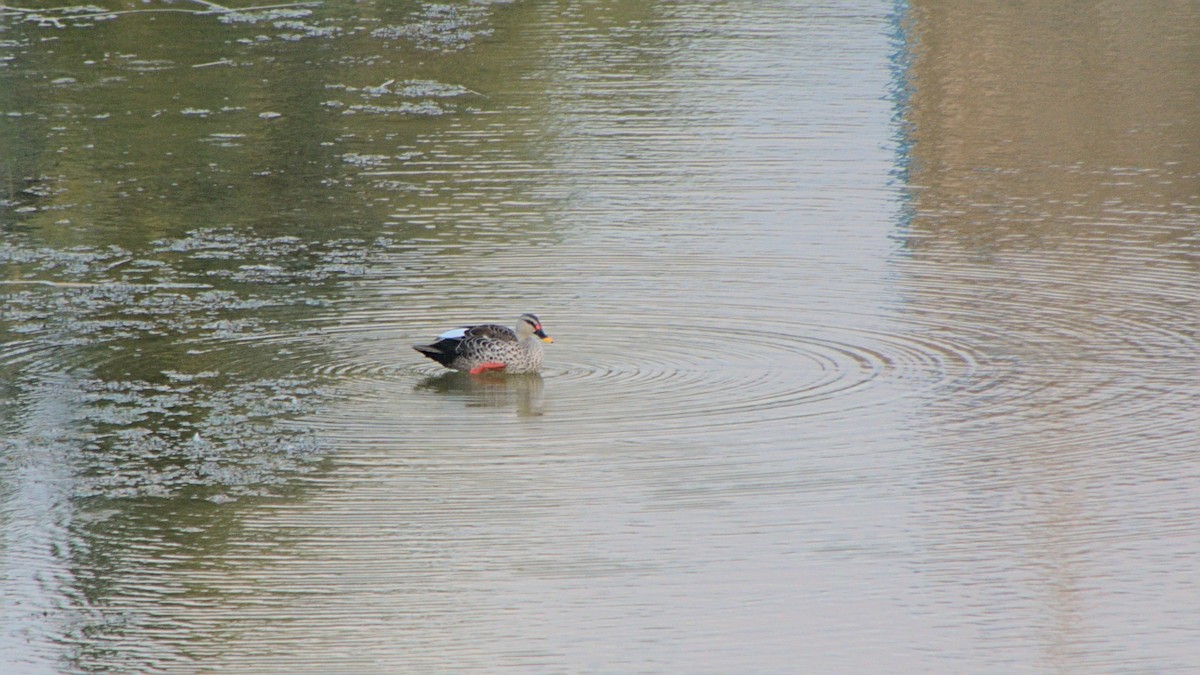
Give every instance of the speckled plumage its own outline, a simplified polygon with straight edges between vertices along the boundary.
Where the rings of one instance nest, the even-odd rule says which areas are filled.
[[[476,373],[488,370],[501,370],[512,374],[534,372],[540,369],[543,358],[542,342],[554,342],[543,330],[539,318],[532,314],[523,314],[518,320],[516,330],[494,324],[475,325],[452,330],[442,334],[435,343],[427,345],[414,345],[415,350],[448,368]]]

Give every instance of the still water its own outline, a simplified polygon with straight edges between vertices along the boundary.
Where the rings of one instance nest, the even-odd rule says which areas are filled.
[[[0,9],[0,660],[9,672],[1041,672],[1196,672],[1200,656],[1200,7],[1194,3],[1029,3],[986,8],[967,2],[563,2],[330,2],[225,14],[195,5],[112,3],[113,14]],[[513,322],[521,312],[537,312],[554,338],[541,376],[476,378],[446,373],[408,348],[462,322]]]

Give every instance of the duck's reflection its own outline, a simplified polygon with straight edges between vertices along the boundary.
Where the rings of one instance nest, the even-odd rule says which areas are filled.
[[[428,377],[417,384],[415,389],[419,391],[430,391],[446,395],[461,397],[469,407],[515,407],[518,416],[541,416],[544,411],[544,379],[537,373],[506,375],[493,373],[474,375],[456,371],[451,371]]]

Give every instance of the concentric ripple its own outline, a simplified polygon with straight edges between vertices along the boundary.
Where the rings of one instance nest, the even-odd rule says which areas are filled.
[[[975,380],[986,359],[968,346],[918,333],[907,335],[826,325],[779,322],[733,328],[721,324],[687,323],[684,315],[642,314],[634,322],[610,323],[562,314],[543,317],[558,342],[549,346],[543,371],[545,426],[538,431],[538,442],[559,445],[570,441],[715,439],[726,433],[742,442],[767,442],[805,427],[840,424],[902,399]],[[315,426],[339,437],[338,427],[355,430],[344,440],[381,442],[412,437],[464,441],[524,432],[499,426],[491,416],[476,422],[467,414],[455,415],[451,427],[438,415],[424,414],[429,408],[446,411],[445,401],[430,400],[432,392],[456,393],[479,406],[483,394],[505,386],[503,378],[462,378],[461,387],[426,387],[419,384],[442,376],[436,366],[424,363],[403,338],[418,341],[424,336],[412,334],[415,316],[407,320],[359,316],[360,320],[323,331],[323,339],[344,345],[327,350],[340,358],[311,365],[315,373],[337,379],[352,404],[338,407],[336,420],[317,415]],[[411,392],[402,390],[416,379]]]

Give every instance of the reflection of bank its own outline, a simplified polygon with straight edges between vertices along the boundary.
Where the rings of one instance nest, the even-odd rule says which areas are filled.
[[[901,19],[896,92],[901,135],[896,162],[909,194],[901,237],[906,250],[892,259],[907,321],[980,357],[969,387],[935,393],[922,403],[918,430],[938,459],[921,482],[928,569],[939,604],[950,607],[943,635],[987,633],[992,655],[1007,635],[1009,650],[1040,650],[1049,670],[1110,670],[1132,653],[1131,668],[1167,669],[1196,653],[1177,627],[1196,588],[1190,563],[1198,547],[1176,534],[1194,527],[1196,475],[1180,461],[1196,443],[1195,421],[1177,411],[1194,410],[1199,352],[1195,342],[1195,228],[1200,169],[1199,14],[1194,4],[1039,3],[979,5],[915,0]]]
[[[494,374],[475,375],[454,371],[428,377],[417,384],[414,390],[430,392],[460,398],[467,407],[505,408],[514,406],[519,417],[538,416],[544,414],[544,380],[540,374],[532,373],[512,375]]]

